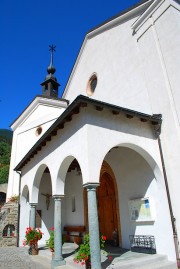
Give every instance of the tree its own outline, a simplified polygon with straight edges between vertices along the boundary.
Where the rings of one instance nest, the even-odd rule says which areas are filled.
[[[5,183],[9,182],[8,181],[9,171],[10,158],[11,152],[11,146],[7,143],[3,141],[0,141],[0,184]]]

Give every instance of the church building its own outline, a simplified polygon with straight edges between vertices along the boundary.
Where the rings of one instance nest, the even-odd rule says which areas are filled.
[[[91,259],[93,269],[101,269],[99,238],[99,232],[106,236],[108,242],[112,242],[116,233],[118,246],[127,249],[131,248],[131,237],[151,236],[154,241],[154,251],[158,254],[167,255],[169,260],[176,262],[179,258],[178,236],[180,238],[180,179],[180,87],[180,4],[179,0],[143,0],[88,32],[85,37],[62,97],[58,96],[59,84],[55,76],[55,68],[53,64],[54,47],[51,45],[51,58],[47,76],[41,84],[43,93],[37,96],[12,124],[13,136],[12,150],[7,198],[13,195],[20,195],[19,230],[19,243],[21,247],[27,227],[40,227],[44,235],[39,243],[44,244],[49,237],[49,228],[54,227],[56,235],[54,260],[52,262],[52,268],[65,264],[62,254],[62,234],[66,226],[84,226],[90,237]]]

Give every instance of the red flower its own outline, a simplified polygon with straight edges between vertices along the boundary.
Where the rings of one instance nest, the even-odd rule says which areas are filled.
[[[114,258],[112,256],[108,256],[108,258],[110,261]]]
[[[102,238],[105,242],[107,238],[106,236],[102,236]]]

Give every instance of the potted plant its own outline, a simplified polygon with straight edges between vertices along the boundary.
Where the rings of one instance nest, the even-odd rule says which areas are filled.
[[[52,252],[52,256],[54,252],[54,228],[50,228],[49,231],[50,229],[50,236],[48,240],[46,240],[46,245],[50,250]],[[62,245],[64,242],[64,236],[62,236]]]
[[[29,227],[27,228],[26,229],[26,233],[25,238],[23,242],[24,247],[25,245],[29,245],[30,246],[29,250],[29,254],[32,255],[37,255],[38,253],[38,242],[42,237],[43,234],[42,233],[40,229],[37,229]]]
[[[50,236],[48,240],[46,240],[46,246],[49,248],[51,252],[54,252],[54,228],[52,228],[48,229],[50,230]]]
[[[13,195],[7,200],[10,202],[12,202],[17,203],[19,200],[19,195]]]
[[[80,263],[82,265],[86,265],[86,269],[90,269],[91,268],[91,264],[90,249],[89,234],[85,234],[87,235],[84,235],[84,243],[80,245],[79,249],[76,256],[75,255],[74,262],[76,263]],[[103,249],[104,249],[104,245],[106,240],[106,236],[102,235],[100,235],[100,248]]]

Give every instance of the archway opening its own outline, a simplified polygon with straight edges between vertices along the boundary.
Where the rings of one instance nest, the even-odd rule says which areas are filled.
[[[8,236],[6,237],[11,237],[15,236],[15,226],[13,224],[9,224],[5,226],[3,230],[3,237]]]
[[[97,201],[98,209],[99,227],[100,233],[106,236],[107,240],[105,242],[113,244],[113,240],[118,229],[117,213],[116,202],[115,186],[114,185],[113,179],[109,173],[105,172],[101,174],[100,181],[100,185],[97,190]],[[118,240],[117,242],[116,240],[116,246],[117,244]]]
[[[51,230],[54,226],[54,202],[52,196],[52,187],[50,170],[46,166],[43,172],[40,176],[40,178],[37,178],[37,183],[35,183],[36,185],[39,181],[38,201],[38,203],[36,207],[36,213],[35,224],[36,228],[40,228],[44,234],[40,242],[39,242],[41,245],[46,243],[46,239],[48,241]]]
[[[63,200],[62,201],[62,207],[63,219],[62,217],[63,227],[64,231],[63,232],[65,235],[66,241],[76,242],[76,243],[80,244],[83,240],[83,236],[85,228],[84,221],[84,213],[83,196],[82,175],[80,166],[78,160],[74,157],[73,160],[71,155],[71,159],[67,156],[69,163],[66,166],[65,184],[64,193],[65,195]],[[67,164],[67,160],[65,160],[64,164],[66,163]]]
[[[2,192],[0,192],[0,208],[5,204],[6,200],[6,193]]]

